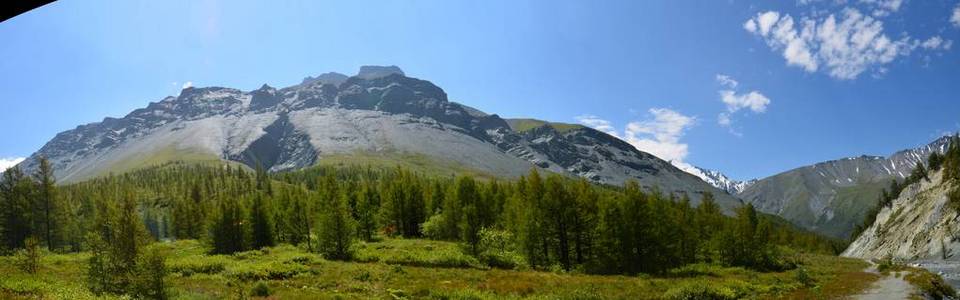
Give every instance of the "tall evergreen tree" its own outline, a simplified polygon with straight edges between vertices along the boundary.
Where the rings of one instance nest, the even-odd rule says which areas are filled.
[[[345,192],[336,198],[326,212],[322,213],[318,224],[319,238],[318,248],[325,258],[337,260],[347,260],[352,259],[355,229],[355,222],[351,217],[347,202],[349,198]]]
[[[246,243],[247,227],[244,223],[244,215],[242,205],[235,198],[229,197],[224,199],[220,199],[219,209],[211,228],[211,238],[213,249],[213,253],[220,254],[228,254],[246,250]]]
[[[6,170],[0,180],[0,238],[2,238],[3,248],[10,250],[16,249],[24,247],[24,242],[30,235],[34,234],[31,225],[35,223],[30,219],[35,215],[31,212],[30,194],[33,189],[33,182],[27,177],[23,173],[19,167],[15,166]]]
[[[259,249],[265,247],[271,247],[276,245],[276,240],[274,231],[273,216],[271,209],[265,201],[260,193],[259,193],[254,196],[252,206],[250,212],[250,224],[252,236],[251,242],[254,249]]]
[[[40,228],[45,242],[49,250],[52,251],[58,246],[57,233],[58,220],[56,220],[57,212],[57,197],[55,185],[55,180],[52,167],[47,159],[41,156],[39,159],[39,167],[37,172],[34,176],[37,183],[37,188],[34,196],[36,200],[34,202],[40,217],[36,219],[40,221],[38,228]]]

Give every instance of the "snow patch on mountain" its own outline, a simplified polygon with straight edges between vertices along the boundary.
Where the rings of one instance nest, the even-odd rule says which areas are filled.
[[[719,189],[723,190],[732,195],[738,194],[757,181],[756,179],[743,181],[732,179],[718,171],[706,169],[684,163],[679,164],[673,164],[684,171],[700,178],[711,185]]]

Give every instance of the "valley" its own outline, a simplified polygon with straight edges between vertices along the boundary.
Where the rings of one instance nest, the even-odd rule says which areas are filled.
[[[886,157],[862,156],[825,162],[754,180],[735,181],[718,172],[696,167],[677,167],[616,137],[588,126],[531,119],[504,119],[447,99],[445,92],[428,81],[412,78],[396,67],[364,66],[354,77],[330,72],[287,88],[262,87],[250,92],[218,87],[190,87],[121,118],[109,118],[61,133],[0,179],[3,228],[8,275],[0,281],[0,294],[14,298],[109,298],[117,296],[188,299],[271,297],[299,299],[326,298],[568,298],[697,299],[836,298],[864,294],[890,279],[890,273],[871,271],[870,264],[880,264],[910,274],[911,295],[954,294],[948,284],[958,284],[953,249],[960,249],[951,223],[958,215],[946,204],[956,164],[956,142],[948,137]],[[67,284],[62,276],[84,277],[86,281]],[[931,155],[942,161],[934,169]]]

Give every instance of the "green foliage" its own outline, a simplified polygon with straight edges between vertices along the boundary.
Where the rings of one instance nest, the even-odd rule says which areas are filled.
[[[5,250],[12,250],[25,247],[24,241],[34,233],[33,219],[35,215],[32,203],[32,192],[35,188],[35,183],[21,171],[19,167],[15,166],[2,173],[2,179],[0,179],[0,223],[0,237],[2,237],[2,248]]]
[[[399,239],[389,238],[379,242],[358,244],[355,261],[362,262],[380,262],[385,264],[422,267],[465,268],[487,269],[476,257],[470,255],[455,243],[451,242],[408,239]]]
[[[508,231],[487,228],[483,228],[479,232],[478,254],[477,257],[488,266],[505,269],[514,269],[523,266],[524,262],[522,256],[515,249],[516,244],[513,237],[513,234]]]
[[[956,299],[957,293],[955,289],[944,281],[942,277],[932,273],[928,270],[917,268],[912,268],[910,272],[903,278],[916,287],[922,292],[926,299]]]
[[[321,167],[278,174],[255,173],[232,166],[199,166],[174,163],[56,188],[55,193],[68,217],[58,221],[62,232],[77,232],[62,238],[65,250],[90,250],[95,254],[90,263],[90,270],[115,270],[119,257],[136,257],[115,253],[138,252],[149,237],[144,229],[142,242],[131,244],[117,241],[121,223],[139,222],[146,225],[155,238],[202,238],[211,254],[255,255],[260,252],[242,252],[281,243],[299,245],[332,259],[349,260],[358,248],[357,259],[416,264],[482,267],[552,269],[608,274],[662,273],[683,265],[707,262],[722,262],[762,269],[779,262],[774,244],[815,251],[832,251],[830,241],[781,223],[769,222],[759,213],[750,227],[754,237],[745,239],[737,219],[724,216],[710,195],[705,195],[699,205],[682,195],[661,194],[631,182],[623,187],[600,186],[554,174],[542,175],[535,170],[520,179],[511,181],[479,180],[469,176],[450,177],[426,175],[401,168]],[[369,246],[355,247],[357,239],[370,242],[383,236],[411,238],[423,236],[462,244],[464,249],[447,252],[448,257],[401,254],[381,256],[368,254]],[[169,269],[185,276],[234,274],[228,263],[207,265],[174,260]],[[0,181],[0,195],[14,195],[15,187],[23,184],[26,194],[33,195],[39,185],[29,178]],[[747,258],[726,259],[723,255],[728,247],[747,254]],[[35,215],[32,209],[15,217],[32,221]],[[110,277],[100,283],[113,286],[124,277]],[[18,236],[5,233],[2,240],[17,242]],[[730,247],[743,240],[750,240],[750,247]],[[98,236],[84,243],[82,237],[91,232]],[[17,203],[4,196],[2,204]],[[44,233],[30,225],[28,232]],[[123,259],[128,266],[137,264]]]
[[[319,234],[318,249],[327,259],[344,260],[348,260],[352,258],[353,254],[353,246],[355,242],[355,220],[353,220],[348,207],[348,197],[345,192],[331,202],[326,212],[322,213],[318,224]]]
[[[17,251],[15,255],[15,261],[18,267],[23,271],[27,273],[34,274],[38,272],[42,255],[38,239],[34,237],[30,237],[25,240],[25,247]]]
[[[131,194],[127,192],[117,207],[117,203],[108,203],[104,201],[97,201],[97,215],[93,231],[87,233],[87,243],[91,252],[86,273],[87,283],[92,292],[96,294],[130,294],[140,298],[151,299],[167,299],[165,279],[167,272],[163,254],[154,249],[144,252],[148,239],[148,234]]]
[[[770,242],[771,227],[768,221],[759,217],[752,204],[748,204],[738,209],[735,221],[727,227],[719,236],[719,261],[727,265],[747,267],[760,270],[779,270],[790,267],[782,264],[778,261],[779,257],[774,246]]]
[[[805,287],[812,287],[816,285],[816,281],[809,273],[806,268],[800,267],[795,270],[795,280]]]
[[[251,290],[251,295],[257,297],[267,297],[271,295],[272,293],[269,287],[266,282],[260,281],[258,281]]]
[[[252,248],[256,249],[275,246],[276,242],[274,230],[275,230],[273,219],[273,212],[261,195],[257,194],[254,198],[250,214],[250,219],[252,239]]]
[[[132,293],[133,296],[140,299],[151,299],[162,300],[170,298],[167,290],[168,286],[166,278],[169,272],[166,265],[166,257],[158,248],[148,248],[138,260],[136,277],[133,282]]]
[[[662,297],[663,299],[678,300],[715,300],[738,299],[741,297],[732,289],[724,286],[719,286],[705,282],[698,282],[700,283],[687,284],[669,289]]]
[[[446,238],[444,226],[447,224],[445,219],[444,214],[437,213],[431,216],[421,225],[421,232],[422,236],[432,239],[438,240]]]
[[[178,273],[185,277],[191,276],[195,274],[219,274],[225,270],[226,260],[223,256],[216,256],[200,257],[200,258],[176,262],[169,265],[170,272],[174,273]]]
[[[248,228],[248,223],[245,223],[244,213],[244,209],[239,201],[232,197],[220,200],[219,211],[216,212],[215,220],[212,224],[211,232],[212,244],[212,252],[216,254],[228,254],[243,251],[247,249],[246,243]]]

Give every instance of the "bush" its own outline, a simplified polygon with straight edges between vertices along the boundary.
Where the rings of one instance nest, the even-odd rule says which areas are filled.
[[[256,283],[251,290],[251,294],[252,296],[261,297],[267,297],[271,295],[272,293],[269,287],[265,282],[261,281]]]
[[[956,291],[939,276],[928,271],[928,270],[916,268],[911,271],[904,279],[920,289],[923,292],[927,299],[955,299],[957,295]]]
[[[480,240],[478,244],[479,252],[478,258],[484,263],[492,267],[507,269],[513,269],[523,265],[523,260],[522,256],[514,250],[514,244],[513,235],[508,231],[484,228],[479,231]]]
[[[42,255],[38,239],[34,237],[30,237],[25,240],[25,248],[17,251],[15,255],[15,262],[18,268],[19,268],[24,272],[31,274],[38,272]]]
[[[678,300],[715,300],[738,299],[737,293],[731,289],[726,287],[718,287],[712,284],[704,282],[699,282],[669,289],[663,296],[663,299]]]
[[[169,268],[170,272],[179,273],[184,276],[190,276],[194,274],[217,274],[223,272],[225,269],[225,259],[221,256],[202,256],[199,258],[191,258],[190,260],[178,262],[170,264]]]
[[[444,215],[438,213],[431,216],[423,223],[421,225],[421,232],[424,237],[431,239],[438,240],[443,239],[444,235],[444,228],[445,220]]]
[[[227,276],[236,278],[240,280],[248,281],[253,280],[281,280],[288,279],[300,274],[309,272],[309,269],[300,264],[288,264],[280,262],[270,262],[248,266],[239,267],[228,272]]]
[[[806,269],[801,267],[801,268],[796,269],[795,274],[795,279],[802,285],[806,287],[811,287],[815,286],[816,283],[814,278],[808,273]]]
[[[134,281],[133,294],[137,299],[156,299],[160,300],[169,298],[166,290],[167,288],[165,279],[168,274],[168,270],[166,266],[166,258],[159,250],[152,248],[145,252],[138,260],[137,269],[137,275]]]

